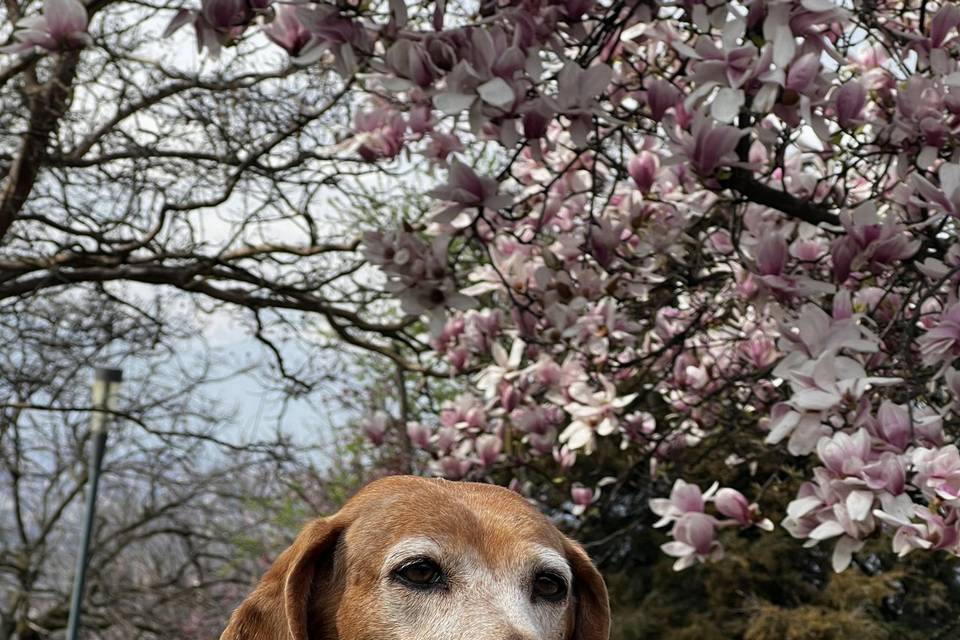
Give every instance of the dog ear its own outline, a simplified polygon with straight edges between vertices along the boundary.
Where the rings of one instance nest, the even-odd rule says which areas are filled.
[[[345,525],[334,518],[319,518],[305,526],[293,543],[277,559],[262,579],[254,591],[234,612],[220,640],[322,640],[322,636],[310,635],[311,618],[316,616],[319,601],[332,597],[330,579],[333,569],[333,556],[337,543]],[[320,625],[320,620],[313,620],[312,625]]]
[[[574,608],[575,606],[573,625],[569,640],[609,640],[611,618],[608,595],[603,578],[583,548],[577,543],[571,540],[566,540],[564,545],[567,558],[573,572]]]

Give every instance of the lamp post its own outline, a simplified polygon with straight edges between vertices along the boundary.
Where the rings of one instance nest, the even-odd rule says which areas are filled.
[[[122,370],[118,369],[97,367],[95,371],[92,392],[91,434],[93,447],[90,454],[88,473],[89,484],[87,496],[85,518],[75,573],[67,631],[65,640],[76,640],[79,627],[85,584],[90,539],[93,525],[101,465],[105,450],[107,435],[108,412],[116,411],[119,391],[122,379]]]

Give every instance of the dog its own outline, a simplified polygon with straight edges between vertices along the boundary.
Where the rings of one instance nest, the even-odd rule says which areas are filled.
[[[220,640],[609,640],[610,608],[604,580],[582,547],[559,532],[546,518],[517,493],[499,486],[394,475],[373,482],[361,490],[336,514],[311,521],[271,566],[251,595],[235,610]]]

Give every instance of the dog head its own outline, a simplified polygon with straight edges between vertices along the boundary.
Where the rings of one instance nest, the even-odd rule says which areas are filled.
[[[561,534],[550,522],[519,495],[500,487],[403,476],[382,479],[367,486],[334,515],[311,522],[275,562],[255,590],[234,613],[220,640],[608,640],[610,618],[604,581],[581,547]]]

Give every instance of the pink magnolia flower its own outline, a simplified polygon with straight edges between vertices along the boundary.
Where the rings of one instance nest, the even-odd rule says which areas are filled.
[[[913,436],[915,442],[919,445],[925,447],[942,447],[946,442],[946,437],[943,428],[943,417],[936,411],[930,407],[920,406],[915,408],[914,413]]]
[[[362,25],[346,17],[333,5],[319,5],[307,7],[299,7],[301,22],[314,34],[321,40],[331,45],[340,45],[350,43],[360,48],[368,48],[368,37]]]
[[[494,434],[483,434],[476,439],[475,444],[475,448],[480,464],[486,467],[492,465],[497,459],[502,451],[503,441],[500,437]]]
[[[824,241],[817,239],[805,239],[799,238],[791,243],[789,248],[789,252],[791,256],[802,262],[816,263],[826,252],[826,247]]]
[[[524,433],[543,433],[551,428],[551,420],[546,407],[540,406],[528,407],[530,406],[524,406],[516,409],[510,414],[510,418],[515,428]]]
[[[795,297],[809,297],[818,293],[826,293],[830,288],[819,281],[803,276],[794,276],[787,273],[787,265],[790,252],[785,239],[778,232],[762,231],[760,235],[760,239],[755,250],[757,274],[756,281],[759,290],[768,291],[779,299],[787,299]]]
[[[608,436],[616,430],[618,424],[616,412],[630,404],[636,397],[637,393],[618,397],[614,385],[603,378],[600,390],[595,390],[586,382],[578,382],[571,385],[568,392],[572,402],[565,404],[564,409],[573,419],[560,435],[559,440],[567,445],[571,450],[584,449],[587,454],[591,453],[595,444],[595,436]]]
[[[719,513],[734,520],[743,527],[756,526],[766,531],[773,531],[773,523],[768,519],[759,517],[759,508],[756,503],[750,504],[740,492],[731,488],[723,488],[718,491],[713,499],[714,505]]]
[[[920,246],[919,240],[912,240],[904,233],[904,229],[897,221],[895,215],[889,214],[881,225],[875,206],[871,202],[852,211],[841,214],[841,221],[847,234],[834,241],[831,251],[834,274],[839,283],[845,281],[851,272],[864,270],[880,271],[914,255]]]
[[[835,321],[853,320],[854,318],[852,299],[848,290],[842,288],[834,297],[832,303],[831,315]]]
[[[254,16],[256,8],[245,0],[202,0],[200,11],[195,11],[182,9],[175,14],[163,33],[163,37],[168,37],[192,21],[196,35],[198,50],[206,49],[213,58],[218,57],[223,46],[233,44],[243,33]]]
[[[579,483],[574,483],[571,489],[571,497],[575,505],[587,506],[593,502],[593,489],[586,487]]]
[[[483,403],[477,398],[470,394],[461,394],[451,401],[446,402],[443,406],[440,417],[442,426],[465,430],[475,434],[487,429],[487,417]]]
[[[787,505],[787,516],[781,524],[793,536],[797,538],[806,538],[820,523],[821,514],[832,511],[832,506],[844,498],[838,493],[837,488],[841,487],[834,478],[830,477],[826,469],[819,467],[813,471],[814,479],[803,483],[798,491],[797,497]],[[831,517],[831,513],[826,513],[826,517]]]
[[[584,69],[575,62],[569,61],[562,68],[557,79],[558,93],[555,99],[555,110],[571,120],[569,132],[574,143],[580,146],[585,145],[591,129],[593,115],[599,112],[598,99],[610,83],[613,73],[612,68],[605,64],[596,64]]]
[[[300,23],[312,34],[309,43],[300,50],[299,55],[294,61],[300,64],[309,64],[318,60],[328,53],[332,57],[335,69],[345,78],[357,70],[357,51],[368,52],[372,50],[372,44],[367,31],[358,21],[344,15],[340,8],[332,4],[321,3],[314,5],[302,5],[297,7],[297,16]]]
[[[470,470],[472,466],[472,462],[467,459],[452,455],[448,455],[440,459],[437,464],[442,475],[449,479],[457,480],[463,478]]]
[[[363,159],[369,162],[379,159],[393,158],[399,154],[403,147],[406,124],[401,114],[385,103],[381,102],[369,106],[355,115],[354,125],[356,134],[355,138],[360,144],[358,152]]]
[[[445,426],[439,429],[436,435],[435,442],[436,448],[440,453],[447,454],[451,452],[460,439],[460,434],[458,430],[452,426]]]
[[[378,446],[383,444],[390,422],[390,418],[384,411],[377,411],[363,421],[360,426],[361,433],[373,444]]]
[[[571,488],[571,499],[574,505],[571,511],[574,515],[579,516],[592,504],[598,500],[600,495],[600,490],[595,491],[593,488],[586,487],[579,483],[574,483]]]
[[[458,159],[451,161],[447,183],[429,191],[428,195],[450,203],[434,216],[435,221],[443,223],[451,223],[456,227],[468,226],[472,216],[459,220],[461,213],[470,208],[498,210],[509,206],[512,201],[510,196],[498,193],[499,186],[495,179],[480,176],[472,169]]]
[[[730,233],[725,229],[720,229],[710,234],[709,239],[708,238],[711,247],[721,254],[726,255],[733,253],[735,248],[730,237]]]
[[[735,153],[739,140],[748,132],[729,125],[717,124],[702,112],[698,112],[694,117],[692,133],[671,134],[681,155],[689,159],[692,168],[702,177],[710,177],[721,167],[737,163],[738,159]]]
[[[883,491],[895,496],[900,495],[905,491],[906,471],[901,456],[892,452],[884,452],[875,462],[865,465],[861,468],[861,476],[869,488],[875,491]]]
[[[429,160],[442,166],[447,166],[449,156],[464,150],[463,144],[459,137],[454,134],[449,134],[432,130],[429,135],[429,143],[424,153],[425,157]]]
[[[697,485],[688,483],[681,479],[676,479],[668,499],[659,498],[651,499],[649,503],[651,510],[661,518],[652,526],[656,528],[664,526],[678,519],[684,514],[692,512],[704,512],[706,502],[717,492],[718,486],[717,482],[711,486],[706,493],[702,493]]]
[[[513,383],[504,380],[499,386],[498,391],[498,398],[500,405],[504,411],[509,412],[515,409],[518,405],[522,398],[520,390]]]
[[[773,339],[762,333],[757,333],[747,341],[741,345],[741,350],[750,362],[756,369],[760,370],[764,369],[774,363],[780,357]]]
[[[311,40],[312,36],[299,20],[297,8],[292,5],[286,4],[279,4],[275,10],[275,19],[263,27],[264,34],[272,41],[283,48],[292,56],[298,56]]]
[[[919,347],[923,361],[926,365],[948,364],[960,354],[960,303],[955,303],[942,312],[936,325],[915,341]]]
[[[443,90],[433,96],[434,105],[448,115],[456,115],[467,109],[472,109],[475,116],[484,116],[483,121],[476,117],[472,123],[475,133],[485,128],[492,135],[503,134],[505,146],[512,146],[517,140],[516,130],[513,126],[502,127],[488,119],[517,108],[518,97],[523,95],[523,74],[528,54],[515,38],[511,39],[505,29],[499,26],[477,26],[468,30],[450,34],[445,38],[434,38],[426,45],[431,61],[440,70],[449,70],[444,79]]]
[[[877,338],[863,327],[846,319],[833,318],[816,305],[807,303],[802,306],[798,317],[794,323],[781,327],[779,349],[791,353],[782,363],[782,367],[778,366],[779,371],[774,374],[778,376],[789,374],[790,369],[809,359],[815,359],[826,353],[835,353],[841,350],[859,353],[873,353],[877,351]]]
[[[562,469],[567,470],[571,468],[576,463],[577,457],[577,452],[571,450],[567,447],[562,445],[553,449],[553,458]]]
[[[909,413],[906,407],[894,404],[888,400],[884,400],[879,408],[877,418],[876,435],[896,450],[902,453],[907,447],[911,438],[911,427]]]
[[[219,30],[226,30],[243,25],[250,15],[251,8],[247,0],[201,0],[201,7],[200,14],[212,28]]]
[[[650,191],[655,181],[659,168],[660,164],[658,155],[650,151],[642,150],[628,162],[628,173],[642,193],[646,194]]]
[[[805,44],[820,47],[825,46],[821,25],[845,21],[846,10],[828,0],[804,0],[800,3],[782,2],[771,3],[763,17],[762,29],[765,39],[773,43],[775,65],[779,67],[787,66],[796,55],[798,37],[803,37]]]
[[[476,382],[477,388],[482,391],[488,400],[493,398],[497,395],[501,382],[514,379],[520,375],[519,368],[526,344],[518,338],[513,341],[509,355],[497,341],[491,345],[491,354],[495,363],[487,366],[477,377]]]
[[[868,376],[862,364],[855,359],[828,352],[816,359],[798,363],[796,359],[785,358],[774,371],[774,375],[790,380],[794,393],[789,402],[795,409],[803,411],[823,411],[828,410],[845,401],[856,402],[872,385],[890,385],[900,382],[899,378]]]
[[[719,513],[735,520],[739,523],[745,525],[750,523],[749,508],[749,504],[745,497],[737,490],[729,488],[723,488],[719,490],[714,498],[714,503]]]
[[[77,49],[92,44],[92,40],[87,32],[88,22],[87,11],[83,3],[78,0],[45,0],[41,15],[24,18],[18,22],[13,37],[17,42],[2,49],[8,53],[23,53],[38,48],[51,52],[55,52],[66,49]]]
[[[858,123],[863,111],[866,101],[866,90],[861,82],[852,80],[839,87],[834,95],[835,109],[838,123],[845,128]]]
[[[557,439],[557,434],[555,429],[550,427],[541,432],[532,432],[525,435],[523,441],[528,444],[536,455],[544,455],[551,454],[554,450]]]
[[[827,469],[838,476],[855,476],[861,472],[865,463],[871,459],[872,450],[869,435],[865,429],[860,429],[851,436],[844,432],[837,432],[830,438],[822,438],[817,445],[817,454]]]
[[[774,233],[766,233],[760,240],[756,253],[757,270],[759,274],[764,276],[771,275],[778,275],[782,274],[786,265],[788,256],[788,249],[786,241],[778,234]]]
[[[710,107],[710,114],[718,120],[726,123],[733,122],[745,102],[745,89],[750,89],[753,94],[752,108],[764,112],[769,110],[768,100],[763,96],[771,92],[764,86],[758,91],[753,91],[752,82],[768,70],[772,61],[772,51],[768,46],[760,50],[752,42],[744,46],[720,49],[709,39],[698,39],[691,57],[698,60],[694,67],[693,79],[697,87],[693,95],[704,95],[717,88]],[[674,47],[681,45],[674,43]]]
[[[960,523],[957,510],[952,510],[946,517],[932,512],[928,509],[910,502],[909,509],[897,510],[887,508],[874,510],[874,515],[884,522],[897,528],[892,543],[893,551],[900,557],[904,557],[916,549],[949,549],[956,553],[960,536]],[[911,517],[916,517],[924,522],[918,523],[913,521]]]
[[[411,132],[417,135],[423,135],[432,131],[436,122],[433,116],[432,107],[427,103],[420,103],[412,106],[409,111],[407,120],[408,126]]]
[[[676,105],[680,99],[682,95],[679,89],[672,84],[662,79],[655,77],[651,77],[646,83],[646,97],[647,103],[651,111],[651,117],[658,122],[662,120],[666,110]]]
[[[431,335],[439,338],[447,323],[446,310],[450,308],[465,310],[475,306],[476,301],[458,291],[449,273],[447,253],[450,236],[437,235],[429,245],[415,234],[408,232],[364,232],[363,252],[370,262],[380,267],[388,277],[387,289],[399,299],[403,310],[412,315],[429,315]]]
[[[820,70],[821,65],[819,52],[809,52],[799,57],[792,63],[787,71],[784,88],[799,93],[805,92],[812,83]]]
[[[960,26],[960,8],[953,4],[944,3],[934,16],[930,24],[930,47],[935,48],[942,47],[947,39],[947,35],[958,26]]]
[[[948,163],[942,163],[938,169],[939,187],[934,185],[918,173],[911,174],[913,185],[916,189],[916,196],[911,200],[917,205],[931,207],[944,214],[960,218],[960,164]]]
[[[897,110],[894,116],[895,127],[892,131],[892,138],[895,143],[923,145],[918,162],[923,167],[930,166],[937,155],[938,150],[947,142],[950,131],[943,117],[948,114],[946,107],[947,92],[945,86],[936,79],[917,74],[907,78],[904,89],[896,92],[896,102]]]
[[[842,572],[849,566],[853,554],[862,548],[865,537],[874,531],[876,525],[872,515],[872,509],[876,498],[874,492],[846,483],[845,479],[837,478],[826,469],[821,467],[814,470],[814,482],[807,482],[802,485],[797,498],[787,506],[788,517],[781,523],[793,537],[807,539],[807,546],[812,546],[826,540],[837,538],[832,556],[832,564],[835,572]]]
[[[912,460],[915,471],[913,484],[919,488],[929,497],[936,497],[960,508],[960,453],[955,445],[951,444],[941,448],[921,448],[914,451]]]
[[[813,451],[820,439],[830,433],[829,428],[823,424],[824,416],[819,412],[795,411],[788,403],[778,403],[772,407],[769,431],[764,441],[768,444],[777,444],[789,437],[787,448],[792,455],[805,455]]]
[[[549,125],[556,115],[556,110],[552,103],[546,99],[542,98],[526,103],[523,108],[522,124],[524,136],[531,140],[537,140],[544,137],[547,133]]]
[[[501,313],[499,309],[485,309],[479,312],[473,311],[468,312],[466,328],[464,334],[464,341],[471,350],[478,353],[490,351],[492,341],[501,333],[502,325]]]
[[[906,50],[917,53],[924,64],[929,64],[937,73],[943,73],[951,69],[946,63],[945,51],[949,46],[952,39],[947,36],[960,22],[960,8],[950,3],[944,3],[931,19],[929,29],[929,36],[925,37],[915,32],[909,32],[905,34],[911,42],[906,46]]]
[[[680,571],[689,567],[698,562],[716,561],[723,556],[723,548],[716,539],[716,525],[714,517],[701,513],[692,512],[685,514],[678,519],[671,532],[675,540],[664,544],[660,547],[666,554],[678,558],[672,567],[676,571]]]
[[[606,217],[597,219],[595,224],[591,226],[588,235],[588,244],[591,254],[605,270],[610,267],[616,257],[616,248],[620,245],[624,230],[624,225],[615,223]]]
[[[649,438],[656,430],[657,425],[655,417],[648,412],[642,411],[638,411],[630,414],[624,417],[623,426],[623,439],[621,443],[621,449],[627,449],[631,443],[638,442],[647,442]]]
[[[385,59],[388,68],[398,76],[409,80],[419,87],[425,88],[431,86],[435,78],[439,75],[439,71],[433,63],[427,50],[423,44],[404,39],[400,39],[394,43],[387,52]]]
[[[430,342],[432,348],[440,353],[446,351],[452,346],[457,344],[458,338],[463,334],[466,327],[465,315],[459,313],[449,318],[439,336],[438,336]]]
[[[406,424],[406,433],[411,443],[418,448],[422,450],[429,450],[432,431],[429,427],[420,422],[411,421]]]

